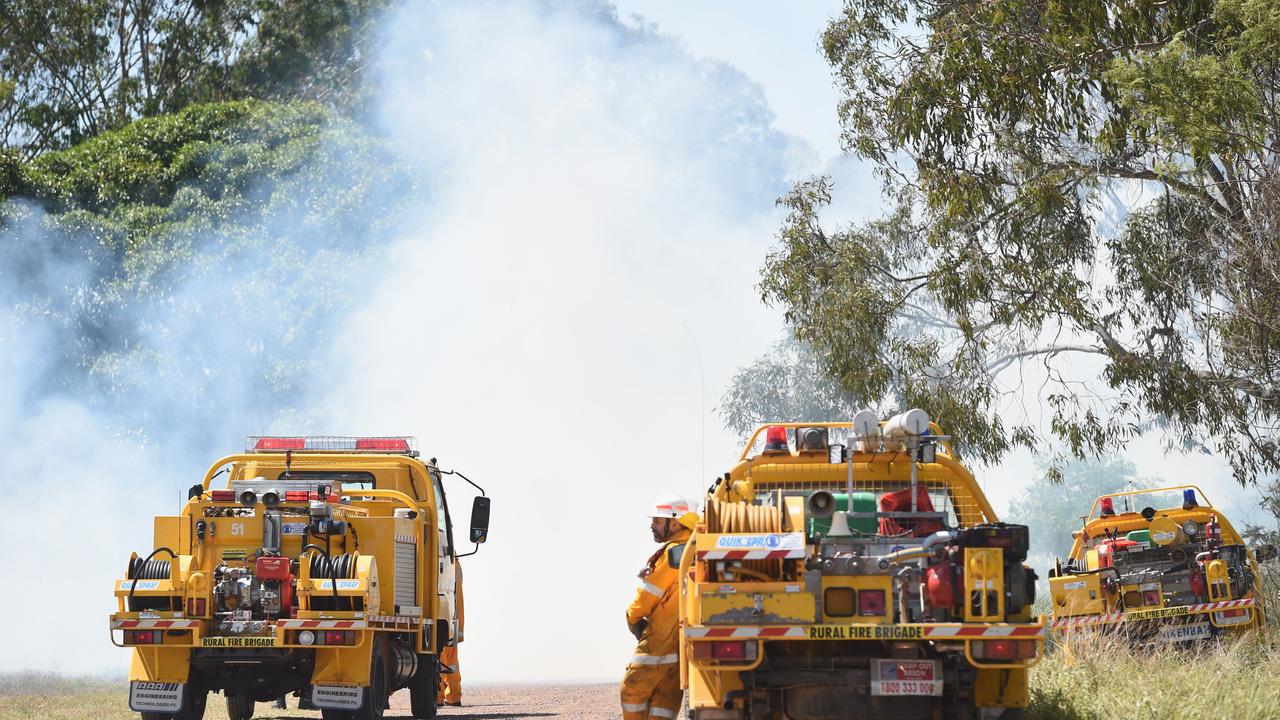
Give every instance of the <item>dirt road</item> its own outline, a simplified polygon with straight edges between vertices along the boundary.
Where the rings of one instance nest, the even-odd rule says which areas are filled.
[[[439,717],[451,720],[495,720],[509,718],[559,718],[579,720],[613,720],[620,717],[617,683],[598,685],[500,687],[464,688],[463,708],[446,707],[441,709]],[[387,717],[409,717],[407,693],[400,692],[392,698],[392,708]]]
[[[466,686],[462,708],[447,707],[440,709],[441,720],[488,720],[534,718],[559,718],[569,720],[617,720],[620,716],[616,683],[599,685],[475,687]],[[0,720],[137,720],[139,715],[129,711],[124,682],[87,681],[83,683],[35,678],[27,682],[0,683]],[[258,703],[254,718],[281,720],[319,720],[319,711],[297,711],[297,699],[289,697],[290,710],[273,709],[269,703]],[[403,691],[393,696],[391,709],[386,715],[388,720],[410,718],[408,693]],[[227,717],[223,695],[210,695],[205,720],[223,720]]]

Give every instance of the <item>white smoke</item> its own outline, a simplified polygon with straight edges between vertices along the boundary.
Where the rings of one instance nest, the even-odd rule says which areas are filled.
[[[393,250],[387,277],[347,325],[340,345],[347,353],[333,379],[332,417],[377,432],[418,431],[425,451],[483,484],[495,501],[491,542],[465,562],[468,629],[460,655],[468,677],[478,681],[613,679],[631,653],[622,615],[638,584],[634,574],[653,549],[645,517],[652,496],[671,489],[698,499],[713,474],[728,468],[735,443],[723,436],[711,408],[732,371],[777,337],[778,320],[761,306],[753,286],[777,221],[771,202],[783,189],[795,145],[771,129],[771,116],[754,85],[726,66],[691,60],[674,42],[620,25],[608,8],[505,3],[408,9],[390,22],[394,63],[386,78],[385,125],[402,143],[447,164],[449,185]],[[468,505],[455,498],[452,509],[465,524]],[[467,488],[456,482],[448,488],[467,500]],[[704,421],[709,443],[703,466]]]
[[[10,514],[0,532],[23,576],[21,592],[0,594],[3,617],[57,617],[58,624],[18,627],[0,658],[0,671],[36,668],[88,673],[123,668],[129,655],[105,642],[111,586],[131,552],[150,550],[152,516],[172,512],[216,456],[237,451],[244,435],[265,431],[418,435],[424,454],[479,481],[495,500],[491,542],[466,562],[468,626],[461,659],[470,682],[615,679],[631,653],[621,616],[636,586],[634,574],[650,552],[645,504],[669,489],[698,498],[712,476],[728,468],[737,447],[722,431],[712,409],[731,373],[778,337],[780,319],[760,304],[753,283],[778,221],[773,202],[808,151],[779,132],[757,86],[729,66],[694,59],[673,40],[624,24],[605,3],[513,1],[408,5],[386,19],[376,122],[419,176],[366,208],[411,207],[391,243],[377,235],[333,238],[284,211],[263,220],[265,237],[288,241],[259,247],[207,237],[199,268],[141,307],[119,308],[133,342],[88,376],[70,353],[94,265],[65,252],[36,209],[0,230],[0,303],[11,311],[0,324],[0,472],[9,484]],[[452,510],[464,536],[470,487],[450,479]],[[326,191],[341,197],[344,177],[337,167]]]

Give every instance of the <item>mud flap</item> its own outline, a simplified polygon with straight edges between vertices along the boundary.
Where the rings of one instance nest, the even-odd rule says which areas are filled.
[[[356,686],[338,685],[316,685],[312,687],[311,701],[317,708],[326,709],[357,710],[363,707],[365,688]]]
[[[130,681],[129,708],[136,712],[155,712],[169,714],[176,714],[182,710],[186,693],[184,683],[175,683],[140,681]]]

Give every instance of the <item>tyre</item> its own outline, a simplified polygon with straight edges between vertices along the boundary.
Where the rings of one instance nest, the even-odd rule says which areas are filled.
[[[362,707],[348,716],[354,720],[382,720],[388,702],[385,654],[385,642],[381,637],[374,640],[371,659],[370,682],[365,695],[365,701]]]
[[[432,654],[423,654],[418,656],[418,663],[417,670],[409,685],[412,715],[416,719],[428,719],[437,717],[437,707],[436,702],[439,689],[439,666],[437,656]]]
[[[349,720],[354,716],[350,712],[341,710],[325,709],[321,709],[321,716],[322,720]]]
[[[255,703],[253,699],[245,695],[233,694],[228,694],[226,700],[228,720],[250,720],[253,716],[255,708]]]

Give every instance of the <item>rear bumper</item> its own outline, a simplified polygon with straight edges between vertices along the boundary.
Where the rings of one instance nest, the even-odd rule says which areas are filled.
[[[738,639],[809,641],[847,640],[852,641],[874,640],[891,641],[963,641],[1011,638],[1030,640],[1043,640],[1046,633],[1045,622],[1028,623],[973,624],[953,623],[923,624],[842,624],[766,625],[759,626],[741,625],[693,626],[683,629],[684,638],[691,641]]]
[[[1223,628],[1251,627],[1257,624],[1261,615],[1259,606],[1252,597],[1237,600],[1131,611],[1089,615],[1054,617],[1049,624],[1051,629],[1061,634],[1081,629],[1117,626],[1128,623],[1149,624],[1153,621],[1171,620],[1191,616],[1206,616],[1215,626]],[[1242,617],[1233,613],[1233,619],[1228,619],[1223,613],[1247,609],[1247,621],[1235,621],[1234,617]]]

